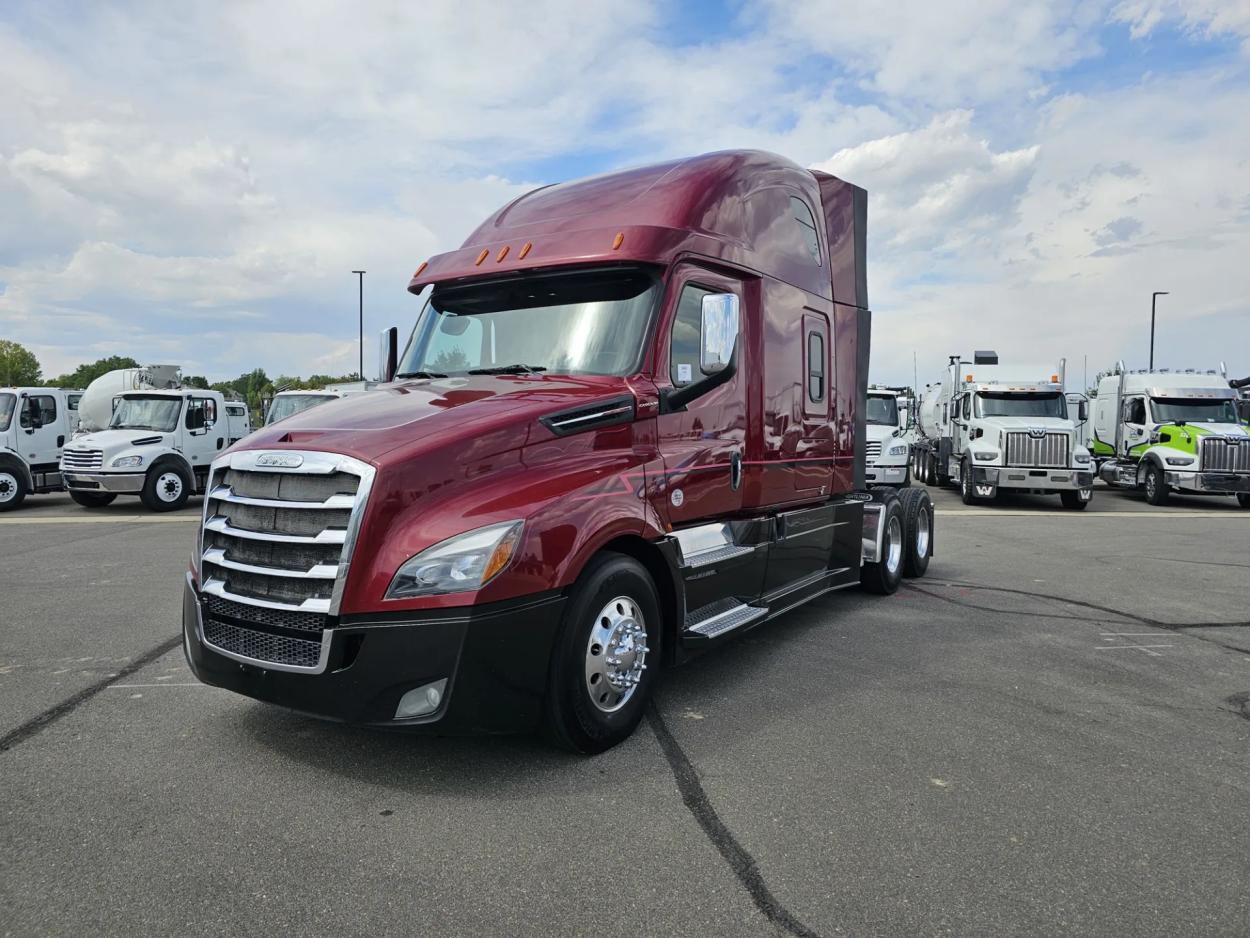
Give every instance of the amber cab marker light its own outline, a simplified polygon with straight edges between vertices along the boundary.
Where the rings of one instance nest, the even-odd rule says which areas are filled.
[[[521,249],[518,255],[518,259],[524,259],[528,254],[532,248],[532,242],[526,242]]]
[[[475,262],[475,266],[480,266],[489,254],[489,249],[483,249],[478,256]]]
[[[422,262],[413,275],[413,279],[418,278],[428,266],[428,261]]]
[[[509,246],[505,245],[499,252],[496,258],[496,263],[501,262],[505,259],[508,254],[509,250]]]
[[[972,374],[967,374],[965,380],[966,382],[970,382],[974,379]]]
[[[620,248],[623,242],[624,237],[623,232],[618,232],[615,237],[613,241],[612,249],[616,250]]]
[[[1058,383],[1059,381],[1059,377],[1056,373],[1051,376],[1051,383]]]

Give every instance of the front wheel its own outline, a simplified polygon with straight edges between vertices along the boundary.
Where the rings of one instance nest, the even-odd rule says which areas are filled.
[[[1060,497],[1061,503],[1064,508],[1070,510],[1084,510],[1089,503],[1092,497],[1092,489],[1080,489],[1082,490],[1060,491]]]
[[[7,468],[0,468],[0,511],[6,511],[15,509],[21,505],[27,494],[25,483],[20,473]]]
[[[1147,469],[1144,483],[1146,500],[1150,505],[1161,506],[1167,504],[1169,494],[1163,470],[1160,466],[1152,464]]]
[[[562,747],[584,754],[601,753],[628,738],[640,722],[658,676],[661,615],[656,587],[646,569],[631,557],[610,553],[599,556],[582,574],[569,599],[551,663],[546,719],[547,734]]]
[[[189,473],[174,463],[167,462],[158,464],[149,470],[140,497],[143,504],[150,510],[158,512],[166,512],[180,509],[185,506],[191,493],[192,481]]]
[[[1244,509],[1250,509],[1250,493],[1239,493],[1237,496],[1237,500],[1240,507]]]
[[[107,506],[115,500],[116,495],[109,493],[96,493],[76,491],[70,491],[69,493],[72,500],[79,505],[88,508],[95,508]]]
[[[972,476],[972,467],[970,461],[965,458],[961,464],[960,481],[960,493],[962,502],[966,505],[972,505],[976,503],[977,499],[975,492]]]

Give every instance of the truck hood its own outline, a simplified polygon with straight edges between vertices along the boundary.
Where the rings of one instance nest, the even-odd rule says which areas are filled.
[[[870,423],[866,425],[866,440],[876,442],[884,442],[894,437],[898,428],[894,426]]]
[[[1043,417],[1022,417],[996,416],[990,417],[978,418],[982,423],[1010,431],[1014,431],[1034,429],[1042,429],[1053,432],[1064,432],[1071,433],[1074,429],[1074,423],[1067,419]]]
[[[312,449],[344,454],[377,464],[391,451],[416,444],[443,445],[459,440],[472,441],[475,456],[523,447],[535,431],[550,434],[536,422],[544,416],[631,392],[624,378],[592,376],[553,376],[539,375],[472,376],[400,382],[322,404],[251,434],[234,447],[233,451],[263,449]]]
[[[134,447],[155,445],[172,446],[174,434],[140,429],[107,429],[72,438],[64,447],[64,451],[93,450],[102,450],[106,459],[105,466],[109,457]]]
[[[1221,436],[1244,437],[1250,435],[1250,431],[1243,425],[1224,423],[1188,422],[1178,427],[1175,423],[1159,424],[1154,425],[1155,432],[1173,429],[1199,436]]]

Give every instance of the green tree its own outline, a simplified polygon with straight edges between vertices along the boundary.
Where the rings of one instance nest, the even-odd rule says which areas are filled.
[[[183,378],[183,384],[185,387],[201,389],[208,389],[211,387],[204,376],[189,376]]]
[[[9,340],[0,340],[0,386],[38,386],[42,379],[41,369],[35,355],[19,343]]]
[[[61,376],[51,383],[63,388],[73,388],[84,389],[95,379],[111,371],[124,369],[141,367],[135,359],[124,356],[111,356],[97,360],[93,363],[80,365],[75,371]]]

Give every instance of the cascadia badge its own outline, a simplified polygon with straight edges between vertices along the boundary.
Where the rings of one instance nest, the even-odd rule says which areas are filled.
[[[303,464],[303,455],[288,453],[266,453],[259,456],[256,461],[257,467],[280,468],[297,468]]]

